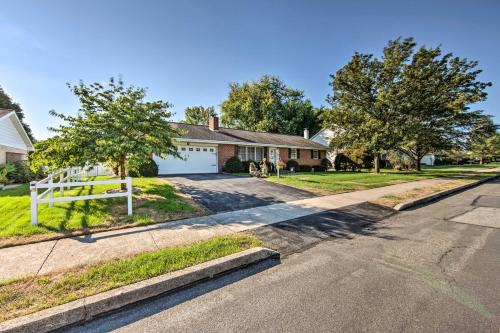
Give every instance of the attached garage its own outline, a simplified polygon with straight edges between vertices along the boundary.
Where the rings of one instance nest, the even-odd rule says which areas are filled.
[[[153,158],[158,165],[160,175],[181,174],[210,173],[218,173],[217,162],[217,146],[187,145],[178,145],[178,151],[183,159],[169,156],[165,159],[155,156]]]

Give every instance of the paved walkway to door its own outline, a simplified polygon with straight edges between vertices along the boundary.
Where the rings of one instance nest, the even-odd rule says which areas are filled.
[[[319,197],[315,197],[222,213],[206,216],[152,225],[98,233],[82,236],[0,249],[0,280],[20,276],[41,274],[58,271],[81,265],[90,264],[112,259],[125,257],[141,252],[154,250],[166,247],[190,243],[218,236],[222,236],[253,229],[262,226],[290,220],[296,218],[343,207],[351,206],[387,195],[400,193],[416,188],[438,184],[447,179],[430,179],[367,190]]]

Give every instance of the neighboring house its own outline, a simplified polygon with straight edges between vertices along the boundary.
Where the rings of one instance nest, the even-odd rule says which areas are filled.
[[[175,138],[174,142],[182,159],[170,157],[163,159],[157,156],[152,156],[159,168],[159,174],[219,173],[223,171],[224,164],[231,156],[237,156],[243,161],[251,160],[258,162],[264,157],[273,164],[279,159],[286,161],[290,159],[297,160],[300,165],[320,165],[321,159],[325,158],[327,147],[308,139],[308,130],[303,131],[305,137],[261,132],[255,132],[219,127],[219,121],[217,117],[211,117],[208,126],[179,123],[171,123],[172,127],[179,130],[184,134],[180,137]]]
[[[27,153],[34,150],[33,144],[28,136],[15,112],[11,110],[0,109],[0,164],[10,163],[26,159]]]
[[[323,128],[316,134],[310,139],[322,145],[329,146],[331,139],[335,136],[335,132],[330,129]],[[423,156],[420,163],[427,165],[434,165],[436,159],[434,154],[430,153]],[[334,163],[335,159],[339,152],[339,149],[331,149],[330,147],[326,155],[332,164],[332,165],[336,165]]]
[[[329,129],[323,128],[310,139],[315,142],[328,147],[327,154],[326,152],[326,157],[334,166],[335,159],[339,152],[339,150],[337,149],[333,149],[329,147],[331,139],[334,137],[335,133],[333,130]]]

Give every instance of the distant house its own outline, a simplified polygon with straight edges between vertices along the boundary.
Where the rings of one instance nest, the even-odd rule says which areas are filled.
[[[0,109],[0,164],[10,163],[26,159],[27,157],[27,153],[34,150],[33,144],[28,136],[15,112],[11,110]]]
[[[233,156],[238,156],[241,161],[253,161],[258,163],[264,158],[274,164],[278,160],[286,161],[290,159],[296,160],[301,165],[317,166],[321,164],[321,159],[325,157],[327,147],[309,139],[308,129],[304,130],[304,136],[287,135],[271,133],[250,131],[219,127],[219,121],[217,117],[211,117],[208,125],[194,125],[182,123],[171,123],[172,128],[180,130],[183,134],[173,140],[182,158],[169,158],[163,159],[157,156],[152,156],[159,168],[159,174],[183,174],[206,173],[217,173],[222,172],[226,161]]]
[[[331,139],[335,136],[335,132],[330,129],[323,128],[316,134],[310,139],[322,145],[329,146]],[[430,165],[430,166],[434,165],[436,158],[434,154],[430,153],[423,156],[420,162],[425,165]],[[334,162],[337,155],[339,154],[340,150],[330,148],[326,155],[333,165],[335,165]]]

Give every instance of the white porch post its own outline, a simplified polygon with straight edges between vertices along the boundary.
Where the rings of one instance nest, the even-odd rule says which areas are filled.
[[[37,193],[36,183],[37,182],[34,181],[30,182],[30,194],[31,214],[31,225],[35,225],[36,226],[38,222],[37,219],[38,208],[37,199],[38,194]]]

